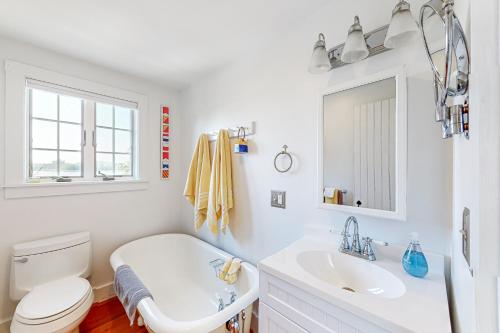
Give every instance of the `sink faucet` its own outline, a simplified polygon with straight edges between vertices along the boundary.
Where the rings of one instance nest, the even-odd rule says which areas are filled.
[[[340,252],[357,257],[371,261],[375,261],[376,259],[372,244],[373,240],[369,237],[364,237],[363,240],[364,241],[363,246],[360,245],[359,234],[359,228],[357,220],[354,216],[351,216],[346,219],[342,233],[342,240],[339,249]],[[349,241],[350,234],[349,233],[351,225],[352,223],[354,227],[351,244]],[[389,244],[385,242],[380,242],[376,241],[385,247]]]
[[[354,216],[351,216],[346,219],[342,233],[341,232],[342,237],[342,241],[339,250],[344,253],[355,252],[353,253],[361,254],[361,249],[359,237],[359,228],[357,220]],[[349,232],[351,224],[351,222],[354,226],[354,232],[352,236],[352,244],[349,243],[349,236],[350,236]]]

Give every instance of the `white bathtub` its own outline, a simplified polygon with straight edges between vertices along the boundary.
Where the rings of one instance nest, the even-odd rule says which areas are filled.
[[[258,271],[254,266],[248,263],[243,263],[237,283],[233,285],[228,285],[216,277],[214,270],[208,263],[216,258],[228,259],[231,255],[205,242],[188,235],[180,234],[162,234],[133,241],[122,246],[113,252],[110,258],[111,265],[115,271],[120,265],[125,264],[129,265],[151,293],[153,297],[142,300],[139,304],[138,309],[149,331],[157,333],[192,333],[225,332],[225,322],[246,308],[245,332],[249,331],[251,316],[251,305],[258,297]],[[221,296],[227,304],[230,298],[228,288],[237,292],[237,300],[219,313],[218,308],[217,294]]]

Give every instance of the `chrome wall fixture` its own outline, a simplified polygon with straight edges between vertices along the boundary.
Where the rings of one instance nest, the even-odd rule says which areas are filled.
[[[318,41],[314,44],[313,51],[309,67],[309,71],[313,74],[319,74],[324,73],[347,64],[354,63],[375,55],[385,52],[411,42],[414,37],[418,35],[418,27],[410,11],[410,4],[404,0],[400,0],[393,10],[390,24],[379,28],[364,34],[358,15],[354,17],[354,23],[350,26],[345,43],[335,46],[327,51],[325,37],[323,33],[319,34]]]
[[[420,13],[420,27],[426,51],[434,76],[436,111],[436,120],[442,124],[442,138],[448,138],[456,134],[464,133],[465,137],[469,139],[469,109],[468,100],[470,65],[470,57],[464,30],[454,12],[454,0],[431,0],[422,6]]]
[[[288,147],[287,145],[283,145],[283,150],[276,155],[274,159],[274,167],[277,172],[281,173],[285,173],[289,171],[292,168],[293,164],[293,158],[291,154],[287,151]],[[277,164],[277,161],[280,156],[285,156],[287,157],[289,161],[287,166],[282,169],[279,168]]]

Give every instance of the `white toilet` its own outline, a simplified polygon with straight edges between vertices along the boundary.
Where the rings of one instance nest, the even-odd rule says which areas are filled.
[[[12,256],[10,282],[10,297],[14,300],[20,300],[11,323],[11,333],[56,333],[78,332],[79,325],[88,313],[93,301],[93,294],[91,286],[85,278],[90,275],[91,263],[91,247],[90,234],[86,232],[78,233],[24,243],[15,245],[12,250]]]

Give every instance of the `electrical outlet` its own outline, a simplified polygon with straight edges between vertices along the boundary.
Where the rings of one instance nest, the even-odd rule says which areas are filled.
[[[286,192],[284,191],[276,191],[272,190],[271,193],[271,206],[274,207],[286,209]]]

